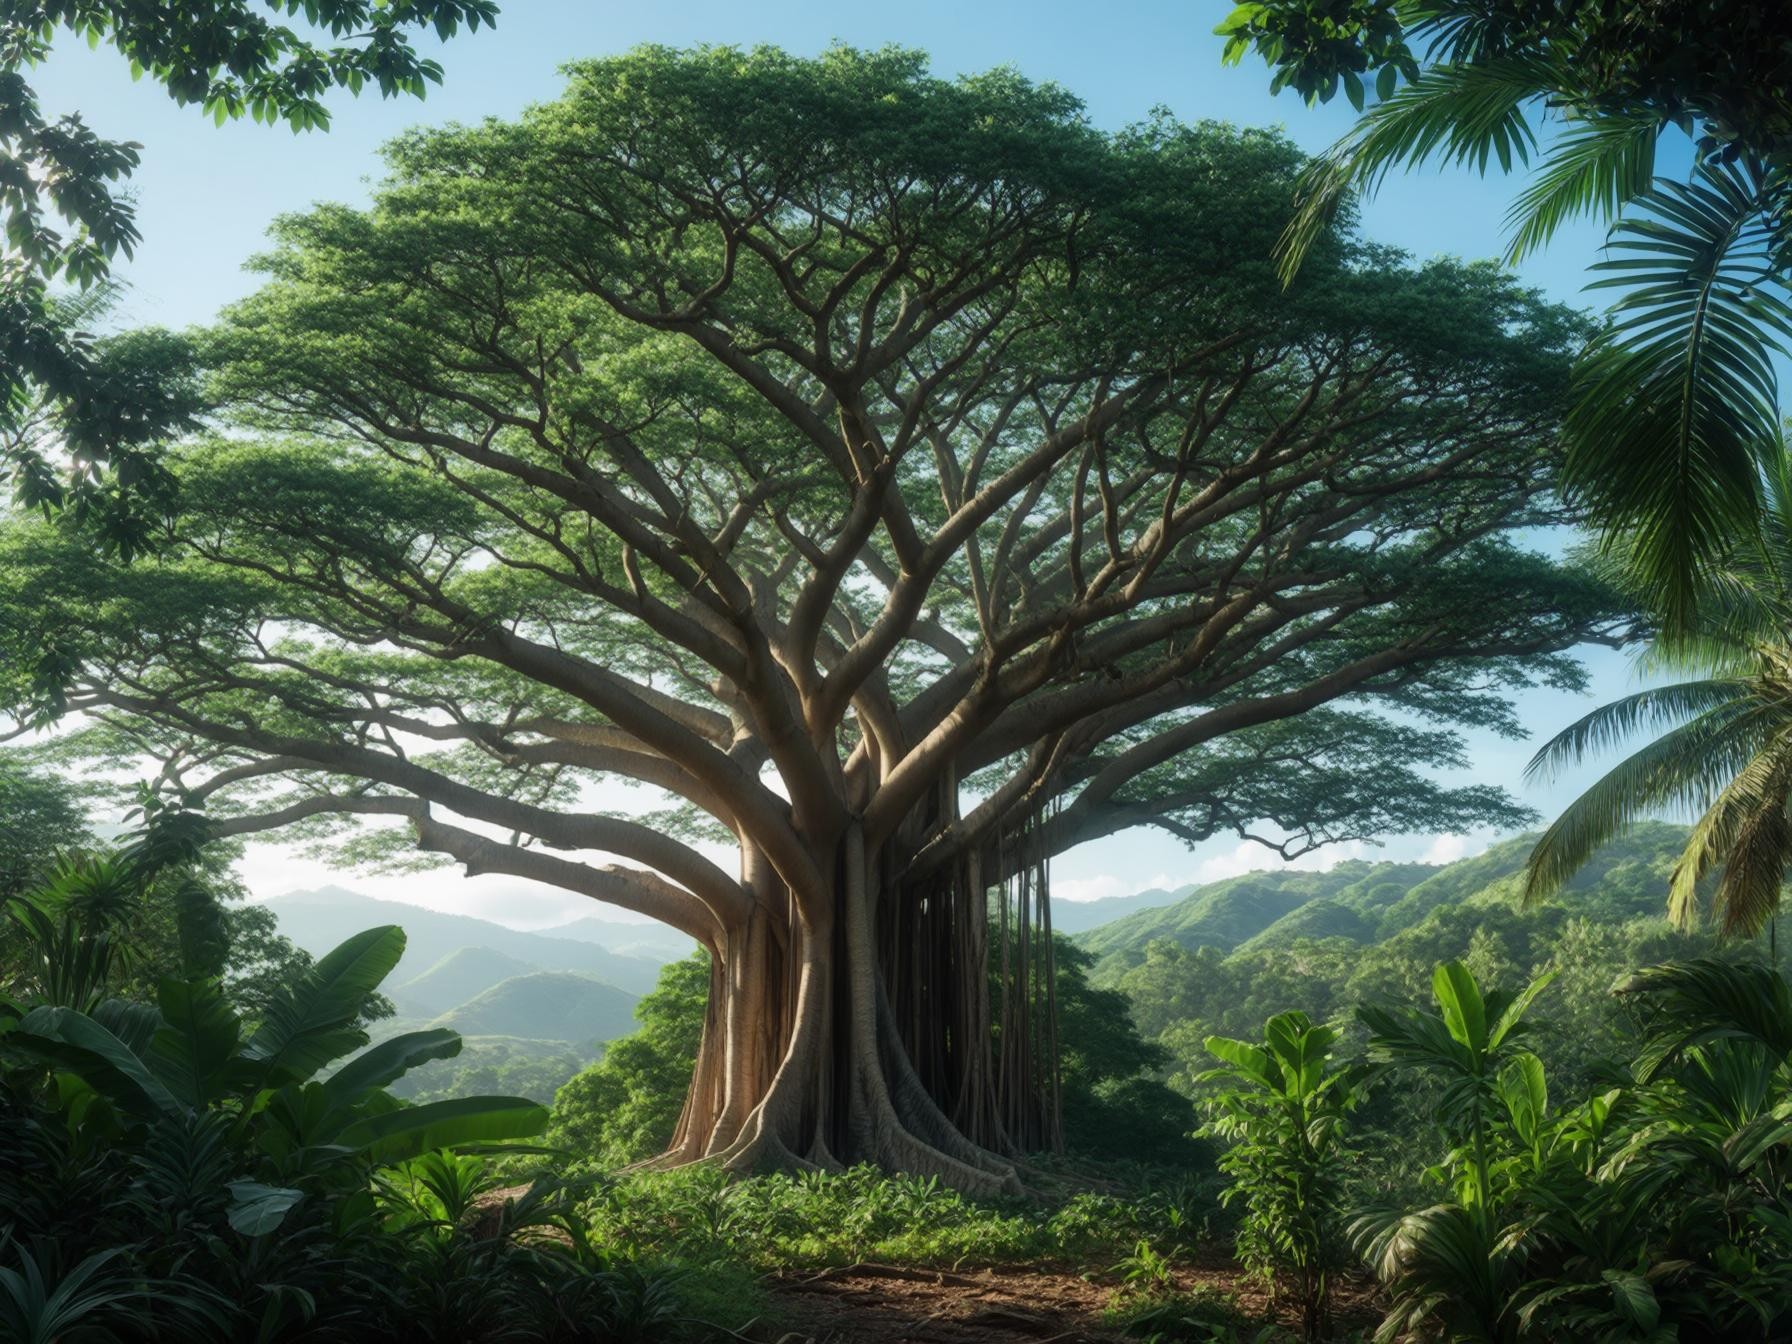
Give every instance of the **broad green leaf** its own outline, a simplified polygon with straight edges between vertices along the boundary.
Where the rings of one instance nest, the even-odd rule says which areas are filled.
[[[1433,988],[1444,1021],[1455,1040],[1477,1054],[1488,1048],[1487,1029],[1483,999],[1471,973],[1460,961],[1451,960],[1440,964],[1434,973]]]
[[[365,1003],[404,953],[405,937],[399,926],[382,926],[354,935],[316,963],[298,983],[283,989],[270,1004],[263,1021],[244,1047],[244,1055],[262,1066],[269,1076],[291,1081],[306,1080],[331,1061],[367,1042],[365,1033],[353,1024]]]
[[[227,1214],[232,1229],[248,1236],[264,1235],[278,1228],[288,1212],[304,1198],[304,1193],[297,1189],[271,1186],[253,1181],[244,1180],[228,1183],[231,1199]]]
[[[128,1048],[136,1053],[143,1053],[161,1024],[161,1015],[156,1006],[119,999],[108,999],[96,1005],[91,1014],[93,1020],[115,1036]]]
[[[463,1041],[458,1033],[445,1028],[400,1034],[367,1049],[324,1080],[325,1091],[334,1101],[344,1104],[351,1103],[363,1093],[386,1086],[420,1064],[459,1055]]]
[[[163,1024],[150,1043],[146,1060],[173,1093],[189,1106],[204,1107],[225,1093],[240,1037],[240,1022],[227,1003],[217,982],[208,980],[183,980],[170,977],[162,979],[157,990]]]
[[[1212,30],[1215,35],[1227,36],[1250,24],[1265,7],[1260,3],[1242,3],[1235,6],[1225,19]]]
[[[369,1153],[382,1162],[398,1161],[435,1149],[531,1137],[545,1130],[551,1114],[540,1104],[517,1097],[481,1097],[454,1099],[400,1108],[355,1122],[344,1129],[335,1140],[342,1146]]]
[[[1642,1275],[1608,1268],[1602,1276],[1612,1290],[1614,1306],[1638,1332],[1645,1336],[1652,1334],[1660,1320],[1660,1305],[1651,1286]]]
[[[1239,1040],[1217,1036],[1209,1036],[1202,1042],[1206,1051],[1271,1090],[1280,1090],[1274,1067],[1269,1053],[1261,1047]]]
[[[1557,977],[1557,972],[1551,969],[1538,976],[1512,999],[1501,1011],[1489,1036],[1487,1049],[1496,1049],[1518,1028],[1526,1012],[1535,1000]]]
[[[85,1082],[126,1110],[139,1114],[180,1111],[180,1102],[130,1048],[91,1018],[71,1008],[46,1006],[31,1010],[8,1037],[9,1046],[25,1049],[79,1075]]]
[[[1547,1115],[1548,1102],[1544,1066],[1535,1055],[1525,1052],[1514,1057],[1502,1071],[1499,1081],[1500,1094],[1516,1133],[1526,1146],[1535,1142]]]

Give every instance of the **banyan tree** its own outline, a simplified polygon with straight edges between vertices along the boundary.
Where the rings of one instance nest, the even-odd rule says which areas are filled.
[[[945,82],[909,53],[644,52],[573,67],[566,94],[512,122],[416,133],[389,148],[389,175],[369,208],[321,207],[277,223],[263,287],[196,338],[212,419],[166,452],[179,497],[149,556],[115,565],[71,529],[15,515],[0,534],[1,693],[21,721],[73,710],[97,752],[159,759],[155,790],[226,837],[290,830],[359,857],[405,849],[662,919],[710,949],[713,980],[703,1047],[668,1162],[883,1164],[978,1189],[1013,1187],[1016,1155],[1054,1142],[1049,865],[1069,847],[1136,828],[1261,838],[1289,855],[1342,839],[1513,822],[1522,812],[1495,788],[1450,785],[1462,724],[1516,732],[1508,689],[1577,679],[1572,646],[1617,632],[1611,599],[1545,543],[1566,517],[1550,469],[1577,323],[1483,266],[1409,264],[1338,229],[1285,292],[1270,260],[1300,157],[1276,135],[1159,120],[1116,134],[1092,128],[1071,96],[1005,73]]]

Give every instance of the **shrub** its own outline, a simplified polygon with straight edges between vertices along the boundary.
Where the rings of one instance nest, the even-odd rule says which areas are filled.
[[[1230,1141],[1219,1168],[1233,1180],[1222,1199],[1243,1201],[1246,1210],[1235,1239],[1241,1261],[1280,1288],[1289,1289],[1298,1304],[1305,1339],[1322,1339],[1329,1331],[1329,1277],[1339,1258],[1336,1223],[1341,1190],[1340,1171],[1348,1156],[1342,1141],[1344,1117],[1356,1100],[1357,1069],[1337,1066],[1332,1055],[1339,1033],[1313,1023],[1304,1013],[1293,1011],[1273,1016],[1264,1027],[1264,1045],[1215,1036],[1207,1038],[1206,1049],[1224,1063],[1198,1080],[1224,1084],[1210,1104],[1211,1120],[1203,1132]]]

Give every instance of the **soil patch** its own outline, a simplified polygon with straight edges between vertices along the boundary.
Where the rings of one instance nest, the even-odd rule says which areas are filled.
[[[781,1344],[1111,1344],[1128,1338],[1102,1319],[1115,1291],[1114,1283],[1051,1268],[1003,1266],[957,1271],[863,1264],[820,1271],[782,1271],[765,1280],[777,1324],[754,1334]],[[1179,1268],[1175,1286],[1180,1293],[1207,1293],[1233,1302],[1240,1314],[1258,1326],[1274,1321],[1292,1327],[1294,1314],[1273,1305],[1259,1284],[1243,1276],[1234,1262]],[[1341,1326],[1372,1325],[1378,1320],[1372,1283],[1352,1279],[1340,1284],[1335,1306]]]

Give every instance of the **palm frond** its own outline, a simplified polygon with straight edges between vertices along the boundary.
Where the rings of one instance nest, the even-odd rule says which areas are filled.
[[[1776,912],[1792,854],[1792,824],[1787,815],[1784,791],[1777,799],[1766,800],[1747,817],[1728,853],[1718,888],[1713,897],[1714,912],[1724,933],[1753,938]]]
[[[1549,59],[1529,56],[1430,66],[1392,96],[1372,107],[1349,132],[1309,167],[1300,184],[1296,210],[1277,248],[1283,282],[1290,283],[1305,257],[1346,197],[1359,193],[1371,196],[1393,167],[1418,165],[1435,157],[1441,163],[1473,166],[1482,173],[1496,159],[1503,171],[1528,161],[1538,142],[1527,111],[1556,82]]]
[[[1705,807],[1743,769],[1784,721],[1752,701],[1717,708],[1647,744],[1608,772],[1565,809],[1535,845],[1527,861],[1522,899],[1528,905],[1555,894],[1594,854],[1641,819],[1677,807]]]
[[[1625,203],[1647,192],[1654,176],[1655,150],[1661,130],[1660,118],[1629,113],[1598,116],[1575,125],[1549,146],[1547,156],[1531,184],[1519,195],[1508,214],[1507,225],[1513,236],[1505,259],[1513,265],[1540,248],[1569,220],[1591,215],[1611,220]]]
[[[1752,692],[1749,682],[1737,678],[1707,679],[1648,689],[1596,708],[1543,745],[1525,767],[1526,780],[1547,780],[1596,753],[1614,750],[1640,734],[1675,727],[1702,714],[1746,700]]]
[[[1712,1040],[1755,1041],[1781,1059],[1792,1053],[1792,989],[1783,977],[1767,965],[1703,958],[1642,968],[1614,989],[1618,995],[1649,994],[1660,1011],[1635,1072],[1640,1081],[1649,1082],[1666,1062]]]
[[[1694,827],[1671,876],[1668,914],[1680,927],[1691,927],[1698,915],[1698,886],[1710,872],[1720,867],[1724,872],[1712,901],[1726,933],[1754,934],[1776,910],[1792,846],[1792,824],[1786,816],[1787,793],[1792,787],[1792,732],[1783,732],[1740,770]]]
[[[1623,287],[1611,324],[1592,342],[1577,371],[1577,391],[1568,418],[1564,486],[1610,536],[1626,529],[1639,578],[1656,594],[1670,630],[1693,626],[1700,572],[1758,530],[1760,472],[1781,450],[1773,356],[1792,333],[1792,310],[1778,292],[1770,203],[1783,184],[1769,176],[1733,167],[1701,167],[1689,183],[1660,182],[1637,203],[1647,213],[1619,221],[1609,248],[1619,255],[1592,268],[1607,275],[1588,288]]]

